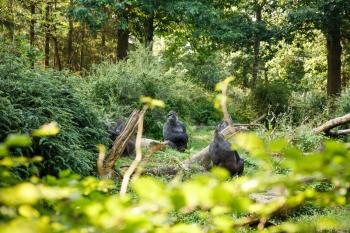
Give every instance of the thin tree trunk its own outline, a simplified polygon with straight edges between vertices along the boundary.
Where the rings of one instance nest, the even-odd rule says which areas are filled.
[[[254,43],[254,59],[253,64],[252,83],[252,87],[255,89],[258,78],[259,71],[260,55],[260,39],[259,32],[257,32],[255,36]],[[262,7],[258,5],[256,8],[256,24],[258,25],[261,23],[262,19]]]
[[[106,56],[106,31],[107,29],[105,24],[104,23],[101,31],[101,53],[100,62],[104,61]]]
[[[268,83],[268,68],[265,67],[264,69],[264,73],[265,85],[269,84]]]
[[[33,55],[34,50],[35,38],[35,13],[36,7],[34,2],[32,2],[30,6],[31,15],[30,26],[30,30],[29,34],[30,40],[30,45],[32,53],[32,56],[30,58],[31,67],[34,68],[35,59]]]
[[[67,39],[67,59],[67,64],[69,68],[72,68],[72,63],[73,45],[73,36],[74,26],[72,17],[69,14],[68,19],[68,23],[69,27]],[[72,8],[73,6],[73,0],[70,0],[70,4],[69,7]]]
[[[128,25],[127,26],[122,28],[120,24],[121,20],[120,18],[117,30],[117,46],[116,57],[117,61],[126,59],[127,58],[127,54],[128,48],[129,42],[128,44],[129,36]],[[123,17],[126,21],[126,24],[128,24],[128,14],[129,9],[125,9],[121,17],[122,19]]]
[[[53,39],[54,44],[55,56],[56,63],[58,70],[62,71],[60,70],[62,70],[62,66],[59,52],[59,45],[58,41],[57,36],[54,36]]]
[[[341,93],[341,59],[342,49],[341,44],[340,29],[341,23],[339,19],[339,13],[336,9],[329,14],[327,29],[327,65],[328,69],[327,82],[327,93],[329,96],[338,95]]]
[[[50,23],[49,25],[50,17],[50,4],[49,0],[46,0],[45,15],[45,67],[48,68],[50,64],[50,28]]]
[[[153,50],[153,46],[154,28],[154,15],[152,12],[149,17],[146,18],[144,23],[145,37],[145,48],[147,48],[151,51]]]
[[[127,58],[128,44],[129,37],[129,33],[127,29],[118,29],[117,34],[117,60],[123,60]]]
[[[7,24],[8,32],[8,36],[11,42],[14,42],[15,40],[15,21],[13,9],[14,8],[13,4],[13,0],[8,0],[7,7],[9,15],[8,21]]]
[[[242,82],[243,87],[248,88],[249,83],[248,74],[248,70],[249,68],[248,63],[247,65],[244,61],[243,63],[242,73],[243,79],[243,84]]]
[[[81,40],[80,55],[80,71],[82,71],[84,67],[84,63],[85,49],[85,26],[86,25],[82,26],[81,33]]]

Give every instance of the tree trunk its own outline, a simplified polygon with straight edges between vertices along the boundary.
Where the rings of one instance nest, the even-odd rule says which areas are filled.
[[[128,44],[129,37],[128,22],[128,14],[129,10],[127,7],[122,14],[118,24],[117,27],[117,46],[116,57],[117,61],[126,59],[127,58]],[[123,19],[127,25],[122,27],[121,23]]]
[[[327,64],[328,68],[327,87],[327,93],[329,96],[338,95],[341,93],[341,56],[342,52],[340,30],[341,23],[339,13],[337,10],[335,10],[328,14],[327,35]]]
[[[50,23],[49,25],[50,17],[50,4],[49,0],[46,0],[45,15],[45,51],[45,67],[48,68],[50,64]]]
[[[6,26],[8,30],[8,36],[11,42],[14,42],[15,40],[15,22],[13,8],[14,8],[13,4],[13,0],[8,0],[7,7],[7,8],[9,15],[8,19],[6,23]]]
[[[257,82],[259,70],[260,56],[260,38],[258,30],[255,35],[254,44],[254,59],[253,64],[252,83],[252,87],[255,88]],[[262,20],[262,8],[259,4],[256,8],[256,26],[257,24],[258,28]]]
[[[30,6],[31,15],[30,26],[30,30],[29,34],[30,40],[30,45],[32,53],[32,54],[30,58],[31,67],[34,68],[35,59],[33,55],[34,50],[35,38],[35,13],[36,7],[34,2],[32,2]]]
[[[148,48],[151,52],[153,48],[154,26],[154,15],[153,13],[148,17],[146,18],[144,23],[145,37],[145,48]]]
[[[117,31],[117,60],[123,60],[127,58],[128,43],[129,37],[129,33],[127,29],[120,29],[120,27]]]
[[[68,19],[68,21],[69,27],[67,39],[67,64],[69,68],[72,68],[72,63],[73,45],[73,32],[74,28],[73,21],[72,17],[69,14]],[[73,6],[73,0],[70,0],[70,6],[68,7],[72,8]]]
[[[83,25],[81,31],[81,38],[80,55],[80,71],[82,71],[84,67],[84,63],[85,49],[85,25]]]
[[[55,55],[56,64],[58,69],[59,70],[61,71],[62,70],[62,66],[59,52],[59,45],[58,40],[56,34],[53,38],[54,45]]]

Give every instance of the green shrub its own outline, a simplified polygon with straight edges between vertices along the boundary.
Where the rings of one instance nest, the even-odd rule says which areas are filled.
[[[286,111],[288,104],[288,100],[290,95],[290,91],[287,87],[283,82],[274,81],[267,84],[263,84],[259,85],[254,89],[253,89],[252,93],[254,104],[257,110],[260,114],[268,113],[270,111],[276,115],[278,115]]]
[[[249,89],[243,89],[233,86],[228,88],[228,94],[229,99],[228,104],[228,109],[234,120],[235,121],[243,123],[244,122],[248,123],[249,122],[257,118],[258,114],[253,104],[253,101],[251,97],[251,93]]]
[[[96,159],[95,145],[99,143],[108,143],[108,136],[106,132],[104,124],[100,121],[96,112],[92,110],[91,103],[87,102],[84,98],[75,92],[70,83],[65,77],[58,73],[49,71],[45,72],[41,71],[28,69],[21,61],[18,57],[7,54],[0,54],[0,57],[8,57],[0,60],[0,140],[4,140],[5,136],[10,133],[28,133],[33,129],[37,128],[43,124],[53,121],[57,121],[61,129],[58,136],[54,138],[47,138],[35,139],[33,145],[28,149],[20,151],[16,154],[23,154],[27,156],[39,154],[44,157],[44,161],[33,170],[37,172],[41,175],[52,174],[56,175],[61,169],[69,169],[84,176],[94,174]],[[17,172],[23,177],[31,175],[27,169],[19,170]]]
[[[160,137],[162,133],[162,125],[165,120],[166,113],[171,110],[175,110],[182,119],[188,122],[200,124],[201,123],[207,124],[213,121],[217,121],[220,117],[215,111],[211,101],[212,97],[209,92],[183,77],[174,70],[166,70],[160,62],[147,51],[143,49],[139,49],[130,53],[128,61],[122,61],[115,64],[104,63],[96,67],[88,78],[87,89],[89,89],[91,99],[101,108],[108,120],[112,120],[118,117],[127,117],[130,112],[135,108],[140,106],[139,99],[140,96],[149,96],[153,98],[160,99],[164,101],[166,105],[166,109],[156,110],[146,114],[145,123],[145,133],[150,134],[155,137]]]
[[[337,113],[340,117],[340,115],[344,115],[350,113],[350,87],[342,92],[341,96],[337,98],[336,103]]]
[[[302,123],[313,121],[317,118],[318,123],[328,120],[328,103],[326,93],[318,91],[310,91],[305,93],[297,92],[293,92],[290,98],[289,97],[288,111],[293,121],[292,121],[295,125],[299,125]]]

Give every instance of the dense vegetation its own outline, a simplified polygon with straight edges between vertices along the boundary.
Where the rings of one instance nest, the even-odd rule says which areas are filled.
[[[287,0],[283,1],[237,0],[177,0],[171,1],[149,0],[48,0],[42,1],[0,0],[0,232],[236,232],[349,232],[350,166],[349,134],[335,135],[335,131],[349,128],[349,122],[328,131],[317,133],[313,129],[327,121],[350,113],[350,0]],[[190,144],[184,154],[166,147],[140,162],[148,175],[132,176],[127,195],[119,197],[122,176],[135,157],[119,158],[114,165],[118,175],[113,181],[98,176],[96,160],[112,142],[106,129],[118,119],[126,120],[134,109],[141,109],[145,103],[140,101],[142,95],[165,102],[164,108],[151,107],[145,114],[143,132],[144,137],[162,140],[162,128],[168,112],[174,109],[187,128]],[[226,170],[216,168],[209,172],[201,166],[186,168],[183,163],[209,144],[213,140],[214,127],[222,120],[225,106],[234,123],[252,123],[251,132],[238,134],[229,139],[233,146],[245,160],[243,176],[230,178]],[[170,168],[180,171],[176,175],[147,173],[154,170],[162,171]],[[226,93],[216,83],[231,80]],[[267,196],[275,196],[271,202],[260,201]],[[149,155],[149,150],[143,148],[144,155]],[[228,102],[222,106],[222,101],[226,96]]]

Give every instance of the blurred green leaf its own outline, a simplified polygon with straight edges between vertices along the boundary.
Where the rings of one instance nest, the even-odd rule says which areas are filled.
[[[28,135],[14,134],[9,134],[5,140],[5,142],[6,146],[11,147],[26,147],[31,145],[33,143]]]

